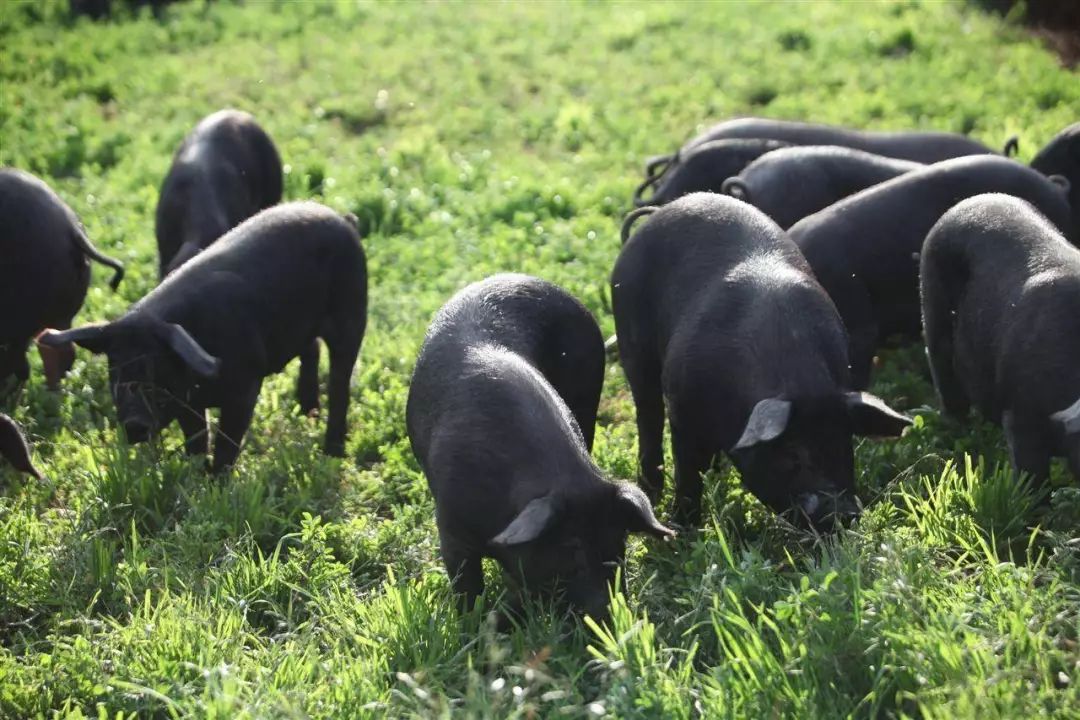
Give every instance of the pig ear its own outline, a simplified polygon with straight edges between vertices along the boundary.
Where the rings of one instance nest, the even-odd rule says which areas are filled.
[[[164,335],[163,339],[167,342],[171,349],[177,353],[194,372],[205,378],[213,378],[217,376],[220,368],[221,361],[205,351],[191,335],[181,326],[177,324],[163,324],[160,330]]]
[[[1063,428],[1065,435],[1080,434],[1080,399],[1079,399],[1069,407],[1061,411],[1052,414],[1050,419]]]
[[[40,480],[42,476],[31,463],[29,446],[15,422],[6,415],[0,413],[0,456],[7,460],[16,470],[29,474]]]
[[[552,495],[545,495],[529,502],[525,507],[503,531],[490,540],[491,544],[501,546],[510,546],[529,542],[538,538],[550,524],[556,514],[556,503]]]
[[[615,498],[616,505],[619,511],[625,519],[627,530],[632,533],[646,533],[662,539],[668,539],[676,536],[675,531],[661,524],[655,516],[651,503],[645,493],[638,487],[629,483],[618,483]]]
[[[791,411],[791,402],[777,398],[768,398],[758,402],[753,409],[741,437],[732,449],[739,450],[747,448],[757,444],[775,439],[783,433],[789,422]]]
[[[912,419],[892,409],[881,399],[871,394],[863,392],[847,392],[844,396],[848,414],[854,433],[860,435],[890,437],[899,437],[905,428],[912,424]]]
[[[69,330],[61,331],[50,329],[45,330],[37,336],[36,342],[47,347],[57,347],[75,343],[96,354],[107,352],[110,343],[114,335],[113,327],[111,323],[92,324]]]

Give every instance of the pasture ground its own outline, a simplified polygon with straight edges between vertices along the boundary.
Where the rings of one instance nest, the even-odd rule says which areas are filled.
[[[288,169],[287,197],[314,198],[360,217],[371,276],[369,329],[355,379],[347,459],[338,462],[319,453],[324,423],[299,416],[293,397],[296,365],[266,383],[237,472],[218,481],[184,459],[176,428],[154,446],[126,447],[116,435],[104,360],[83,353],[59,395],[44,390],[39,365],[14,414],[33,439],[46,483],[0,474],[0,717],[507,717],[804,718],[871,717],[976,718],[1076,717],[1080,709],[1080,491],[1060,473],[1048,508],[1010,479],[999,431],[974,421],[963,427],[939,419],[920,348],[891,353],[876,378],[875,391],[919,419],[901,441],[859,443],[859,489],[869,508],[857,527],[828,540],[796,534],[745,495],[727,462],[712,473],[706,526],[666,544],[631,542],[628,598],[617,598],[611,627],[570,622],[541,608],[512,634],[495,633],[486,612],[457,616],[438,556],[431,501],[404,432],[404,406],[413,360],[433,311],[466,282],[511,269],[559,282],[584,301],[610,333],[606,279],[618,249],[618,226],[646,156],[668,151],[711,121],[740,114],[762,114],[880,128],[936,128],[969,133],[995,147],[1017,133],[1023,160],[1078,114],[1080,81],[1023,30],[965,4],[928,2],[755,4],[733,3],[334,4],[309,2],[177,3],[156,19],[147,12],[96,24],[66,19],[65,2],[0,2],[0,161],[44,176],[78,212],[99,248],[126,261],[129,275],[115,295],[98,267],[81,321],[113,318],[155,284],[154,206],[174,147],[201,116],[227,105],[252,111],[275,138]],[[633,408],[620,367],[609,366],[596,448],[597,462],[616,479],[635,476]]]

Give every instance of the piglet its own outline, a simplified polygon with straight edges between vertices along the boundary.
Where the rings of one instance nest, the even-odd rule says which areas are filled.
[[[675,517],[684,524],[697,525],[701,519],[702,475],[719,455],[727,454],[739,470],[744,484],[768,507],[824,530],[857,513],[852,435],[898,436],[911,421],[872,395],[852,391],[845,329],[836,309],[796,246],[774,222],[751,205],[727,196],[697,192],[654,211],[624,245],[611,275],[612,298],[621,359],[636,405],[642,483],[654,503],[663,491],[663,432],[665,405],[669,414],[675,467]]]
[[[1027,201],[1003,194],[983,194],[962,201],[943,215],[928,234],[921,258],[921,289],[926,346],[935,384],[945,412],[963,418],[973,403],[985,417],[1003,426],[1014,467],[1041,481],[1048,477],[1051,456],[1067,457],[1072,474],[1080,481],[1080,251],[1068,242],[1059,229]]]
[[[249,217],[281,201],[283,186],[283,171],[278,152],[269,136],[250,114],[235,110],[221,110],[201,120],[177,149],[172,164],[160,191],[155,220],[155,228],[159,251],[159,274],[162,279],[205,249],[231,229]]]
[[[657,521],[645,493],[632,484],[610,482],[590,458],[589,449],[603,377],[604,360],[602,336],[592,315],[575,299],[556,286],[530,276],[506,274],[472,284],[455,295],[435,316],[421,350],[412,379],[407,406],[407,432],[435,500],[441,552],[454,588],[471,605],[484,589],[482,557],[496,558],[512,582],[532,593],[561,596],[573,608],[599,618],[606,614],[609,587],[623,558],[628,533],[639,532],[665,538],[675,534]]]
[[[188,454],[206,454],[208,446],[207,408],[221,408],[213,466],[217,472],[232,466],[249,426],[264,377],[281,371],[290,360],[301,356],[300,384],[302,397],[309,391],[317,396],[318,338],[327,344],[330,359],[329,404],[325,448],[329,455],[343,456],[350,381],[366,328],[367,280],[365,256],[353,222],[324,206],[309,201],[273,206],[244,222],[171,275],[115,321],[58,332],[45,332],[38,341],[51,346],[71,342],[108,357],[111,389],[118,417],[130,442],[143,442],[176,419],[185,433]]]

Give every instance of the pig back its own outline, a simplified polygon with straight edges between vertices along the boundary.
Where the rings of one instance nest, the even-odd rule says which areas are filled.
[[[11,169],[2,169],[0,173],[0,268],[0,306],[8,310],[0,327],[0,340],[26,339],[46,325],[65,323],[79,310],[85,297],[90,277],[89,262],[75,241],[75,234],[84,232],[75,214],[45,183],[30,174]]]
[[[364,327],[366,316],[366,262],[356,229],[345,219],[325,206],[304,202],[275,206],[245,221],[171,275],[129,311],[148,312],[167,321],[181,323],[210,352],[227,361],[235,338],[248,338],[260,344],[264,373],[276,372],[318,336],[331,341],[330,329],[342,334],[345,323]]]

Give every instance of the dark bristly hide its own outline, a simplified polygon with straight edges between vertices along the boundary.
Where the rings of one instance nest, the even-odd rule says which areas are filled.
[[[159,252],[159,277],[163,278],[204,250],[231,229],[256,213],[279,203],[282,197],[283,177],[281,160],[271,139],[249,113],[233,110],[222,110],[203,119],[185,139],[175,154],[170,170],[162,186],[156,211],[155,228]]]
[[[926,344],[935,384],[945,412],[963,419],[972,404],[987,418],[1003,425],[1013,465],[1040,481],[1048,478],[1051,456],[1066,457],[1073,475],[1080,481],[1080,251],[1066,240],[1059,230],[1029,203],[1008,195],[986,194],[967,199],[945,213],[928,235],[921,258],[921,287]]]
[[[114,322],[43,334],[38,342],[51,346],[71,342],[108,356],[112,392],[119,419],[130,442],[142,441],[176,419],[185,433],[188,453],[207,453],[208,433],[205,412],[207,408],[221,408],[213,465],[219,471],[233,465],[251,418],[264,376],[280,372],[291,359],[301,356],[300,397],[317,396],[318,338],[327,344],[330,359],[329,402],[325,449],[329,455],[343,455],[350,381],[366,327],[367,281],[365,258],[354,224],[328,208],[308,201],[271,207],[240,225],[175,272]]]
[[[738,176],[726,179],[721,191],[756,206],[786,230],[802,219],[864,189],[926,166],[912,161],[900,160],[853,149],[834,146],[807,146],[781,149],[766,154],[748,165]]]
[[[111,285],[114,290],[123,278],[124,268],[119,262],[102,254],[93,247],[76,215],[47,184],[34,176],[19,170],[4,168],[0,171],[0,306],[0,394],[7,395],[5,389],[25,383],[30,376],[26,354],[31,340],[47,327],[67,329],[83,304],[90,281],[90,259],[114,269]],[[55,347],[40,347],[47,384],[55,389],[74,361],[74,351],[69,344]]]
[[[607,614],[608,590],[623,559],[627,533],[642,532],[664,537],[674,534],[656,520],[647,497],[634,484],[608,482],[589,455],[603,377],[604,357],[602,337],[593,316],[575,299],[551,283],[523,275],[498,275],[468,286],[448,301],[431,323],[412,378],[407,407],[408,435],[434,497],[442,556],[456,591],[471,605],[484,588],[481,558],[495,557],[512,581],[535,593],[559,595],[573,608],[599,618]]]
[[[871,395],[851,391],[846,334],[838,313],[796,247],[776,224],[754,207],[727,196],[701,193],[687,196],[653,212],[623,248],[612,274],[612,297],[622,364],[636,405],[642,482],[653,502],[663,493],[663,428],[665,408],[670,415],[675,471],[675,513],[680,522],[697,525],[701,517],[702,475],[722,453],[731,457],[749,490],[776,512],[792,511],[822,529],[856,512],[852,434],[896,436],[911,422]]]
[[[929,229],[950,208],[964,198],[988,192],[1007,193],[1031,202],[1069,237],[1073,234],[1065,186],[1023,165],[1002,157],[978,156],[945,161],[919,169],[864,190],[796,223],[788,232],[839,310],[850,336],[850,357],[855,388],[868,387],[873,359],[880,344],[892,336],[916,342],[921,336],[921,311],[918,288],[919,254]]]

